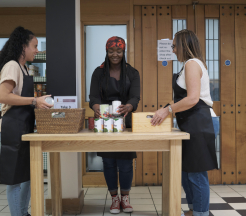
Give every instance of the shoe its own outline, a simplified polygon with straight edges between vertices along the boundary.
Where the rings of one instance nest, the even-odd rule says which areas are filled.
[[[134,211],[133,210],[133,209],[129,202],[129,195],[123,195],[125,196],[121,196],[121,203],[120,203],[123,210],[123,212],[129,213]]]
[[[31,216],[28,212],[27,216]]]
[[[120,212],[120,200],[118,195],[114,195],[113,197],[112,195],[112,204],[110,208],[110,213],[115,214],[121,213]]]

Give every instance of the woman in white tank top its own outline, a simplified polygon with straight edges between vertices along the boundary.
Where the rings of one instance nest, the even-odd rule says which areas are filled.
[[[184,131],[190,134],[190,140],[182,140],[182,183],[190,210],[184,214],[187,216],[209,216],[209,203],[210,191],[207,171],[209,170],[218,169],[215,147],[215,135],[212,116],[216,116],[212,108],[213,103],[210,94],[209,78],[206,65],[203,59],[198,39],[192,31],[187,30],[183,30],[176,33],[174,38],[172,47],[175,54],[176,54],[179,62],[184,62],[184,67],[178,74],[174,74],[173,81],[174,101],[167,104],[164,108],[158,110],[151,121],[153,126],[158,125],[173,111],[176,115],[177,122],[181,131]]]

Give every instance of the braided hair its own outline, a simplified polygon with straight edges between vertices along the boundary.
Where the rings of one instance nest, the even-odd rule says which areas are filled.
[[[114,36],[107,41],[106,45],[106,49],[107,53],[106,54],[105,61],[101,66],[102,69],[103,67],[103,72],[100,83],[100,88],[101,98],[108,100],[108,94],[107,89],[108,91],[108,86],[110,75],[109,69],[110,67],[110,62],[108,56],[108,49],[115,46],[120,47],[123,51],[123,57],[121,63],[120,82],[120,99],[123,104],[126,103],[127,99],[126,94],[126,69],[125,50],[125,42],[122,38]],[[106,88],[105,95],[103,95],[102,86],[104,79],[106,79]]]
[[[15,28],[13,32],[11,34],[8,40],[3,47],[0,54],[0,71],[1,71],[4,65],[8,62],[12,60],[18,61],[21,55],[23,55],[25,58],[25,54],[23,49],[23,45],[24,45],[28,46],[30,41],[35,37],[33,33],[29,30],[22,28],[24,27],[18,26],[20,27]]]

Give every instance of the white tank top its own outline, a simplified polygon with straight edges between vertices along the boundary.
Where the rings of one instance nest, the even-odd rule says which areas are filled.
[[[196,58],[192,58],[194,59],[189,59],[189,60],[185,62],[184,66],[189,61],[194,61],[198,63],[202,70],[201,84],[200,95],[200,99],[202,100],[208,105],[212,107],[213,106],[213,102],[211,98],[210,92],[209,77],[207,70],[203,64],[202,61]],[[177,80],[177,84],[182,88],[186,90],[185,73],[185,67],[184,67],[180,74],[180,75]],[[212,108],[210,109],[211,115],[212,117],[216,117],[216,115],[213,110]]]

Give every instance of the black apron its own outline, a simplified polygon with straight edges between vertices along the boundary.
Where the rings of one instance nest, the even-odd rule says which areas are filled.
[[[111,77],[109,78],[108,91],[108,99],[106,100],[102,100],[102,104],[107,104],[112,105],[112,101],[117,100],[123,101],[120,96],[120,82],[115,79],[116,78]],[[99,156],[105,158],[119,159],[128,160],[132,160],[132,159],[137,157],[136,152],[97,152],[97,156]],[[131,128],[131,123],[132,113],[128,113],[128,114],[125,119],[126,127],[127,128]],[[126,91],[127,91],[126,95],[129,95],[129,91],[131,83],[127,75],[126,77]],[[106,89],[106,82],[104,82],[103,85],[103,90]],[[123,102],[122,102],[122,104],[126,104]],[[128,97],[127,100],[129,99]]]
[[[193,107],[188,110],[181,112],[176,113],[176,117],[178,126],[180,130],[186,132],[190,134],[190,140],[182,140],[182,171],[189,172],[201,172],[216,169],[218,169],[215,147],[215,137],[210,108],[205,102],[200,99],[198,103]],[[177,83],[177,79],[180,73],[173,75],[174,104],[175,103],[181,100],[185,97],[187,97],[187,91],[179,86]]]
[[[1,184],[13,185],[28,181],[30,180],[30,145],[29,141],[22,141],[20,137],[24,134],[33,133],[34,129],[34,123],[35,119],[34,108],[32,105],[26,105],[24,106],[13,106],[4,114],[2,118],[1,137],[1,144],[0,167],[0,180]],[[24,97],[33,97],[34,95],[33,77],[25,74],[20,65],[21,70],[23,74],[23,86],[21,96]]]

